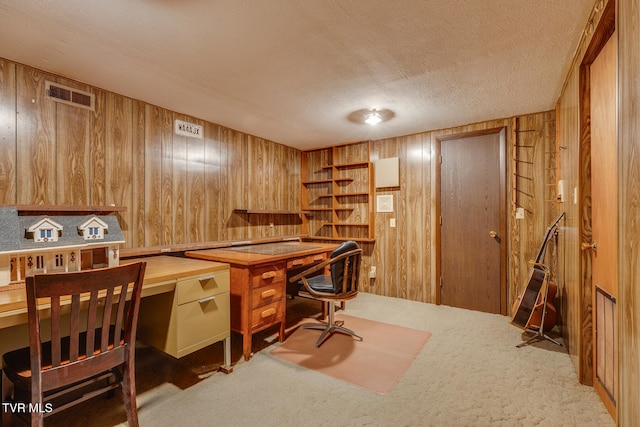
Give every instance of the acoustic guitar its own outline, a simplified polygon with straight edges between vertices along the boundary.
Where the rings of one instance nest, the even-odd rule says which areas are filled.
[[[530,329],[539,330],[543,314],[544,314],[543,328],[541,329],[545,332],[550,331],[555,326],[557,319],[557,315],[556,308],[553,302],[555,299],[557,291],[557,286],[554,281],[548,280],[547,283],[547,291],[546,304],[544,304],[543,292],[540,293],[532,314],[531,315],[525,329]]]
[[[564,215],[564,211],[552,223],[547,230],[541,246],[535,259],[531,262],[533,265],[524,291],[521,295],[514,303],[512,310],[513,316],[511,322],[514,325],[525,330],[530,329],[540,329],[542,323],[542,327],[545,331],[554,327],[556,319],[556,312],[553,302],[557,288],[554,283],[549,280],[550,272],[549,268],[543,264],[547,245],[556,232],[559,222]]]

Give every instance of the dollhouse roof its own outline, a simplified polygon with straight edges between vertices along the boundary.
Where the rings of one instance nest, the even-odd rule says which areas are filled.
[[[114,243],[124,243],[125,239],[116,216],[110,215],[95,216],[91,215],[83,215],[19,216],[16,208],[8,207],[0,207],[0,253],[24,251],[34,249],[45,250],[57,247],[84,246],[93,246]],[[34,242],[29,229],[34,230],[40,224],[48,220],[62,228],[62,233],[56,242]],[[86,241],[79,232],[80,227],[91,222],[95,217],[104,224],[109,233],[104,233],[104,239],[97,241]]]

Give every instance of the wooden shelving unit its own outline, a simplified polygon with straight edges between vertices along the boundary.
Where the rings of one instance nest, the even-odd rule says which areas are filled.
[[[370,160],[370,142],[361,142],[353,144],[341,145],[302,153],[301,175],[303,180],[301,188],[302,212],[302,232],[313,239],[335,241],[353,240],[367,242],[374,242],[374,231],[373,172]]]

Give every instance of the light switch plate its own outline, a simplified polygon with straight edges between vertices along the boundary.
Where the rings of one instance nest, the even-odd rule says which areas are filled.
[[[525,212],[524,208],[520,207],[516,209],[516,213],[515,218],[518,219],[524,219],[525,217]]]
[[[396,219],[394,218],[390,218],[390,227],[392,228],[396,227]]]

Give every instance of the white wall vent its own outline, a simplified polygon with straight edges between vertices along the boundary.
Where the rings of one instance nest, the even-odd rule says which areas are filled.
[[[95,107],[95,96],[94,94],[48,81],[45,81],[45,97],[51,100],[88,109],[94,111]]]

